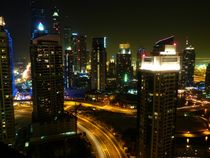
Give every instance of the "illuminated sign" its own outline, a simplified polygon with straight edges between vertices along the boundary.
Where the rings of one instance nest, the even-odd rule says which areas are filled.
[[[3,17],[1,15],[0,17],[0,26],[5,26],[5,22]]]
[[[165,51],[159,53],[162,55],[176,55],[176,45],[165,45]]]
[[[160,71],[168,71],[172,70],[176,71],[180,70],[180,57],[178,56],[153,56],[151,57],[147,57],[143,58],[141,66],[142,71],[143,70]]]
[[[67,50],[72,50],[71,46],[70,46],[65,49]]]
[[[37,27],[38,30],[40,31],[44,31],[45,30],[44,26],[40,21]]]
[[[128,82],[128,75],[126,73],[124,77],[124,82]]]
[[[107,46],[107,41],[106,43],[107,37],[104,37],[104,48],[108,47]]]
[[[77,36],[79,34],[77,33],[72,33],[73,36]]]
[[[58,17],[58,15],[59,17],[58,12],[54,12],[53,14],[54,18],[55,16]]]

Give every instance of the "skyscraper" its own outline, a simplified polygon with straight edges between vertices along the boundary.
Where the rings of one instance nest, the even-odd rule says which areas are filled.
[[[93,38],[92,44],[91,61],[91,89],[101,91],[101,90],[105,90],[106,86],[106,62],[107,58],[106,47],[106,37],[102,38]]]
[[[108,68],[108,72],[107,76],[111,78],[115,78],[116,76],[116,63],[114,58],[113,55],[109,62]]]
[[[138,153],[138,157],[145,158],[173,158],[173,146],[175,130],[175,123],[177,102],[176,102],[178,86],[178,77],[180,66],[180,58],[176,54],[175,45],[173,45],[173,36],[169,38],[161,40],[155,44],[153,54],[157,55],[144,57],[142,60],[139,82],[139,90],[140,100],[139,98],[140,105],[138,108],[138,117],[139,140],[140,150]],[[172,42],[168,44],[168,40]]]
[[[181,80],[180,84],[181,88],[183,88],[193,86],[194,80],[194,75],[195,59],[195,51],[194,47],[190,46],[188,41],[186,41],[186,46],[184,50],[181,55]]]
[[[74,68],[73,69],[74,73],[78,73],[85,72],[86,70],[87,60],[88,56],[87,51],[87,44],[86,39],[88,38],[84,35],[79,35],[76,33],[72,33],[71,40],[71,46],[74,57],[73,60],[74,60],[73,63]]]
[[[210,93],[210,63],[209,63],[206,69],[206,73],[205,82],[206,91],[209,95]]]
[[[133,75],[132,58],[130,49],[130,45],[127,43],[125,44],[120,44],[119,47],[119,52],[117,53],[116,60],[116,70],[117,74],[118,86],[120,89],[124,87],[123,86],[128,84],[132,79]]]
[[[63,68],[62,47],[61,48],[60,37],[57,35],[43,34],[43,35],[33,39],[31,42],[30,54],[31,58],[31,69],[32,77],[33,99],[33,121],[41,121],[56,120],[60,115],[61,117],[63,113],[64,91]],[[42,32],[45,30],[40,30],[38,25],[38,31]]]
[[[60,19],[59,10],[55,7],[53,11],[52,18],[53,22],[52,20],[52,33],[55,34],[60,34]]]
[[[14,112],[13,105],[12,87],[13,87],[12,83],[13,79],[13,66],[12,59],[13,55],[12,40],[9,33],[7,31],[4,27],[5,25],[4,18],[0,16],[0,141],[2,141],[8,144],[12,144],[14,143],[15,135]]]
[[[69,47],[65,49],[64,56],[64,85],[65,89],[69,89],[69,88],[73,87],[74,74],[73,69],[73,65],[74,65],[73,63],[74,59],[73,61],[74,57],[73,52],[70,46]]]
[[[36,31],[36,26],[40,23],[44,24],[46,27],[46,22],[45,24],[46,18],[44,14],[44,9],[43,4],[41,0],[30,0],[31,14],[31,35],[34,36],[32,35],[34,32],[35,29]]]

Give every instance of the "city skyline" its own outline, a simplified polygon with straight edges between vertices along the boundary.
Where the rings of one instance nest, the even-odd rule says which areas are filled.
[[[119,43],[130,43],[132,54],[136,54],[138,48],[144,48],[150,52],[152,48],[152,42],[171,35],[175,35],[178,49],[178,51],[183,51],[186,37],[195,48],[197,57],[210,57],[210,48],[207,41],[210,41],[210,32],[209,30],[210,22],[206,20],[210,15],[207,9],[207,5],[203,2],[202,4],[188,1],[183,2],[177,1],[172,4],[167,3],[163,1],[159,2],[144,2],[139,3],[135,2],[120,3],[107,1],[102,2],[90,1],[92,2],[72,1],[63,0],[62,3],[57,3],[57,7],[60,9],[61,16],[68,16],[68,18],[63,18],[63,21],[72,28],[72,31],[87,35],[88,47],[91,50],[91,38],[96,37],[107,36],[108,44],[107,50],[108,58],[112,55],[117,53]],[[14,40],[14,55],[16,59],[20,56],[25,56],[29,57],[30,24],[30,13],[29,0],[23,0],[19,2],[14,1],[12,6],[10,1],[3,1],[2,3],[5,7],[0,11],[0,15],[4,16],[7,22],[5,26],[9,29]],[[55,2],[48,4],[46,9],[50,9],[52,5],[56,4]],[[7,8],[11,8],[12,11],[8,12]]]

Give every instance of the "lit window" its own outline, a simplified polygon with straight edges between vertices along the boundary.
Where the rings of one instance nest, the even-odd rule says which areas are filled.
[[[9,98],[9,95],[5,95],[5,98]]]

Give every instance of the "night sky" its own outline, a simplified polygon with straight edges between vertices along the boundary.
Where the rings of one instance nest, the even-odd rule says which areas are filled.
[[[210,58],[210,19],[209,2],[184,0],[163,1],[151,0],[141,0],[137,1],[131,0],[127,1],[111,0],[58,0],[57,5],[60,10],[63,17],[68,16],[64,23],[72,27],[72,31],[88,35],[88,46],[90,49],[91,37],[99,37],[108,36],[108,46],[107,51],[109,55],[114,54],[118,51],[118,47],[119,43],[127,42],[131,44],[131,50],[135,57],[138,48],[143,47],[150,51],[152,50],[152,47],[156,41],[162,38],[174,35],[178,46],[178,51],[182,51],[186,38],[188,38],[190,42],[196,49],[196,57],[206,57]],[[1,4],[0,15],[5,16],[7,27],[13,38],[14,48],[15,53],[14,55],[16,59],[23,56],[29,57],[30,29],[30,13],[29,0],[1,0]],[[47,4],[47,8],[50,9],[53,4],[51,0],[42,0]]]

